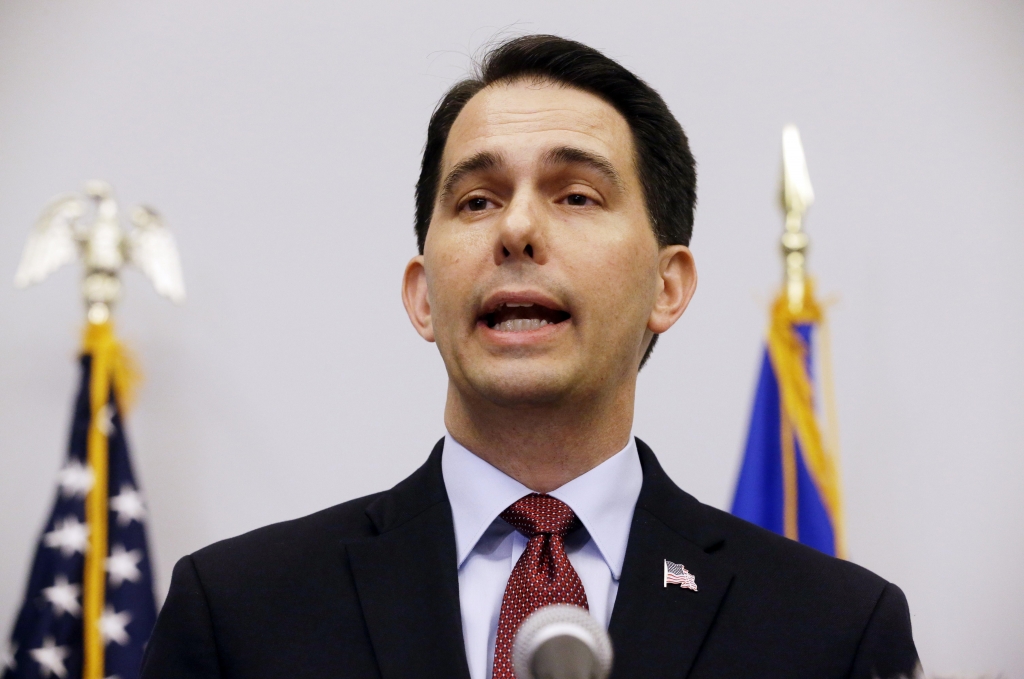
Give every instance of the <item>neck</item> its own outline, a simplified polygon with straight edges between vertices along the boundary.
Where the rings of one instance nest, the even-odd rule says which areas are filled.
[[[632,426],[635,384],[608,398],[572,403],[511,407],[499,406],[481,399],[467,399],[449,382],[444,421],[448,431],[457,441],[479,457],[535,492],[544,493],[552,491],[594,468],[627,446]]]

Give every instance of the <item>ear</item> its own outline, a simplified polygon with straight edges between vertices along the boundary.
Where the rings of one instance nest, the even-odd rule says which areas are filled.
[[[648,329],[655,334],[665,333],[679,319],[687,307],[696,289],[697,275],[694,259],[689,248],[681,245],[672,245],[661,249],[659,257],[659,291],[647,325]]]
[[[417,332],[426,340],[432,343],[435,339],[432,324],[430,304],[423,255],[417,255],[410,260],[404,272],[402,288],[402,299],[410,320]]]

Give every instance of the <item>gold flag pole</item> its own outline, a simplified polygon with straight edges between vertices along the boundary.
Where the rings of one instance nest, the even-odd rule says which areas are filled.
[[[780,242],[784,260],[784,280],[783,295],[788,312],[795,316],[804,313],[808,289],[806,269],[806,253],[810,240],[803,230],[803,219],[814,198],[799,133],[795,126],[789,125],[783,129],[783,170],[780,197],[785,216],[784,229]],[[798,480],[796,452],[792,418],[784,416],[781,420],[783,492],[783,517],[784,535],[795,540],[799,539],[798,522]],[[793,338],[790,332],[785,334],[791,347]],[[790,325],[787,319],[783,324]]]

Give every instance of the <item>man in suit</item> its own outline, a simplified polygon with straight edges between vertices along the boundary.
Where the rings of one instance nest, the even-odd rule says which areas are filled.
[[[145,677],[290,677],[512,679],[510,643],[526,614],[551,602],[587,607],[614,640],[616,678],[663,677],[886,677],[913,672],[917,659],[906,601],[898,587],[851,563],[836,560],[702,504],[678,488],[663,472],[652,450],[631,434],[637,374],[659,336],[681,317],[696,287],[696,273],[689,247],[696,191],[694,164],[684,132],[657,93],[622,66],[582,44],[550,36],[528,36],[506,42],[488,53],[478,76],[452,86],[431,117],[415,201],[419,252],[404,271],[403,300],[416,332],[437,345],[450,377],[444,418],[447,432],[422,467],[393,489],[212,545],[180,560],[143,664]],[[664,585],[665,560],[685,566],[696,588]]]

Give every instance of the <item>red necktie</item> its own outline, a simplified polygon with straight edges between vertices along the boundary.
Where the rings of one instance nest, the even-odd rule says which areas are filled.
[[[514,638],[522,621],[537,609],[550,604],[570,604],[589,609],[582,582],[567,557],[564,546],[565,535],[582,526],[571,508],[556,498],[546,495],[532,494],[522,498],[510,506],[500,516],[530,540],[514,568],[505,590],[501,608],[495,647],[492,679],[514,679],[511,656]]]

